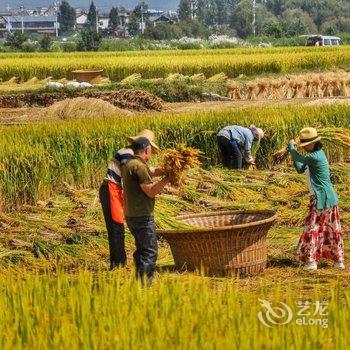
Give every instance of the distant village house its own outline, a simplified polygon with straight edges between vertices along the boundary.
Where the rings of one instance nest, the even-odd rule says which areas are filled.
[[[44,34],[53,36],[57,35],[58,25],[56,16],[41,15],[37,16],[32,16],[28,15],[22,16],[4,15],[0,15],[0,36],[3,37],[9,32],[13,32],[34,33]]]

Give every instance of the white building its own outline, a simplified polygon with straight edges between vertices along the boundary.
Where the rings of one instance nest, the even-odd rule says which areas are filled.
[[[75,26],[77,30],[84,28],[86,26],[87,22],[87,14],[83,13],[79,14],[76,18],[76,22]]]
[[[102,16],[98,16],[98,25],[99,29],[103,30],[108,29],[109,25],[109,22],[110,20],[108,15],[100,15]]]

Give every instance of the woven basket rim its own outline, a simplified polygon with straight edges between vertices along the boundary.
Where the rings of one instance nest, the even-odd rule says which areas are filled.
[[[176,219],[179,220],[204,216],[229,215],[230,214],[261,214],[263,213],[272,215],[269,218],[252,222],[253,223],[215,227],[199,227],[195,229],[165,229],[167,230],[160,229],[156,230],[157,234],[162,235],[166,234],[167,235],[183,234],[187,233],[188,234],[202,232],[212,232],[225,231],[233,229],[241,229],[258,226],[269,223],[273,223],[278,217],[278,212],[273,210],[244,210],[236,211],[233,210],[229,211],[203,212],[202,213],[187,215],[177,216]]]

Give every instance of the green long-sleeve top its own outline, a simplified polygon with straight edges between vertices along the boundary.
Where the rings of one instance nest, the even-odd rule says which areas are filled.
[[[309,169],[311,186],[314,191],[318,210],[327,209],[339,204],[339,200],[330,179],[330,167],[326,155],[322,149],[309,153],[304,156],[297,151],[294,144],[289,144],[288,148],[294,161],[294,165],[298,173],[305,173],[307,167]]]

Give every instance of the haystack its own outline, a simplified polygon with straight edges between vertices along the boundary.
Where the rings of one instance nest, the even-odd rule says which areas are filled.
[[[90,98],[78,97],[79,98],[67,99],[54,103],[53,105],[47,108],[43,109],[41,114],[41,118],[46,119],[58,119],[62,120],[77,119],[89,118],[98,117],[109,117],[119,115],[129,115],[133,113],[116,107],[109,103],[109,102],[94,98]]]

